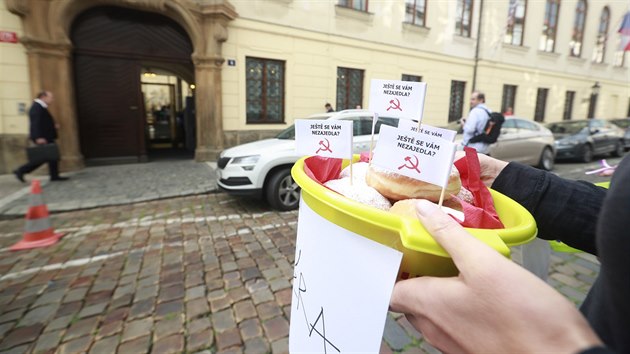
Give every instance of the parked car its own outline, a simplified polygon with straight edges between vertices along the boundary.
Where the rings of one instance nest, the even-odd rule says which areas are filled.
[[[550,123],[546,125],[552,132],[556,139],[557,159],[576,159],[585,162],[591,162],[594,156],[611,153],[615,156],[622,156],[624,152],[623,132],[620,128],[608,121],[601,119],[588,119],[584,120],[572,120]]]
[[[611,119],[610,121],[625,131],[624,136],[624,146],[626,150],[630,149],[630,117],[626,118]]]
[[[506,116],[500,134],[496,143],[490,145],[488,154],[493,157],[505,161],[514,161],[533,166],[546,170],[553,170],[556,153],[553,135],[550,130],[538,123],[528,119],[512,116]],[[463,136],[463,128],[459,122],[453,122],[446,128],[459,131],[456,139],[456,143],[461,143]]]
[[[293,124],[273,138],[257,141],[236,146],[222,151],[217,164],[218,184],[220,189],[230,194],[235,195],[263,198],[267,200],[271,207],[278,210],[289,210],[296,209],[299,204],[299,188],[292,178],[290,172],[291,167],[301,156],[295,153],[295,130]],[[365,110],[347,110],[338,112],[314,115],[308,119],[353,120],[354,152],[359,153],[369,150],[371,141],[372,113]],[[382,124],[398,126],[398,118],[380,117],[374,130],[376,135],[379,131]],[[375,142],[379,136],[375,135]]]

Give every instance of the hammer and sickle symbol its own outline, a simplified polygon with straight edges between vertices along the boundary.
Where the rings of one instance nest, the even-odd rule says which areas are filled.
[[[332,150],[330,148],[330,144],[328,140],[329,139],[324,138],[324,140],[320,140],[319,143],[319,145],[321,146],[316,152],[317,155],[320,151],[326,152],[327,151],[331,153],[332,153]],[[325,139],[325,143],[324,141]]]
[[[390,106],[387,109],[388,112],[391,109],[396,109],[402,111],[402,110],[400,106],[400,101],[396,98],[393,99],[389,101]]]
[[[415,160],[414,162],[410,161],[412,160],[412,157],[410,156],[406,156],[404,160],[405,160],[405,163],[397,168],[400,169],[404,168],[402,167],[410,169],[415,170],[419,173],[421,173],[421,172],[418,167],[419,166],[419,162],[418,158],[414,155],[412,155]],[[408,164],[409,162],[409,166]]]

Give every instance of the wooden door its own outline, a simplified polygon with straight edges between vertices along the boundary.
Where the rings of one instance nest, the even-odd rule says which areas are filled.
[[[87,55],[76,55],[75,60],[75,70],[77,103],[80,120],[79,128],[81,139],[81,148],[85,158],[129,157],[134,156],[139,157],[144,154],[144,136],[142,128],[142,105],[139,86],[140,78],[139,68],[134,60],[115,58],[94,57]]]

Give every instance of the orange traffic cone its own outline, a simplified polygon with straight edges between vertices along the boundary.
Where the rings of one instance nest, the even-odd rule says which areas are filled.
[[[10,250],[21,250],[48,246],[57,242],[65,233],[55,233],[50,222],[48,209],[43,199],[41,186],[39,180],[32,180],[31,193],[29,203],[30,205],[25,217],[26,221],[23,239],[11,247]]]

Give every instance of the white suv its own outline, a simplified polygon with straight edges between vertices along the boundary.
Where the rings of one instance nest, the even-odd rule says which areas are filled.
[[[254,197],[264,197],[272,208],[279,210],[292,210],[298,207],[300,194],[299,188],[292,178],[290,172],[291,167],[301,156],[295,153],[295,135],[294,126],[292,125],[273,138],[244,144],[229,148],[221,152],[218,162],[218,187],[230,194]],[[327,114],[321,114],[308,117],[310,119],[353,120],[354,149],[355,153],[368,151],[370,147],[372,123],[372,113],[365,110],[346,110]],[[378,133],[382,124],[398,126],[398,118],[379,117],[374,134]],[[379,136],[375,135],[375,142]]]

